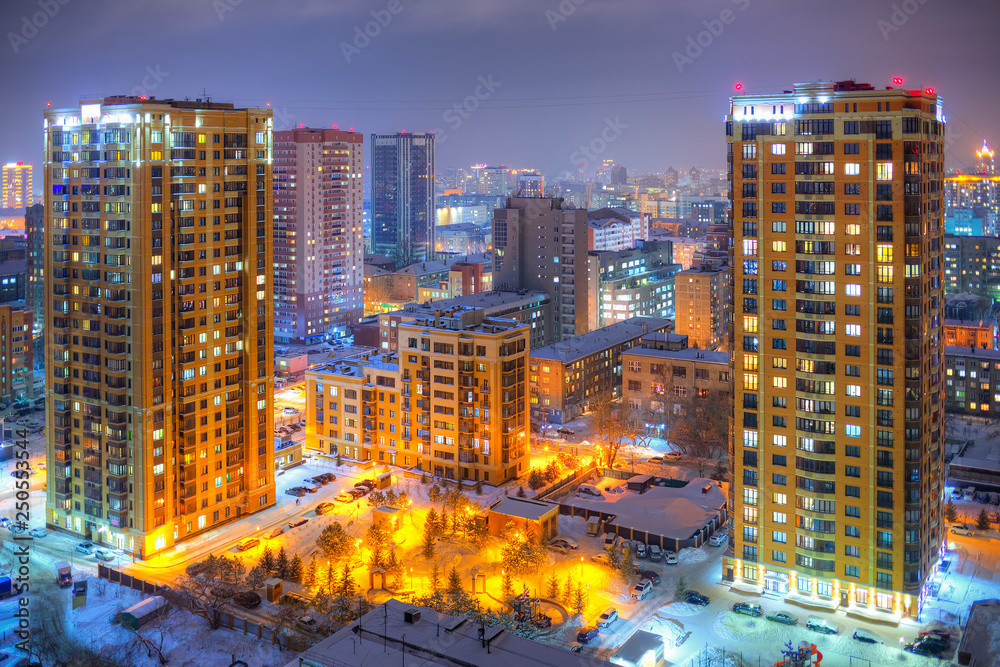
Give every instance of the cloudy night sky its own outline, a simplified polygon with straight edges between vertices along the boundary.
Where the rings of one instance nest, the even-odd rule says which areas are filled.
[[[296,125],[353,127],[363,132],[435,130],[439,135],[438,168],[465,167],[477,162],[539,168],[551,174],[573,167],[575,152],[613,124],[618,128],[604,155],[637,172],[688,166],[723,167],[725,148],[722,120],[736,81],[751,93],[779,92],[800,81],[854,79],[882,87],[901,75],[907,88],[934,87],[943,98],[949,120],[948,168],[966,168],[982,140],[1000,144],[997,127],[1000,2],[983,0],[493,0],[3,0],[0,21],[5,36],[0,58],[7,94],[1,113],[0,161],[41,161],[41,116],[47,101],[57,108],[75,106],[83,98],[126,93],[192,99],[204,96],[242,106],[272,105],[278,130]]]

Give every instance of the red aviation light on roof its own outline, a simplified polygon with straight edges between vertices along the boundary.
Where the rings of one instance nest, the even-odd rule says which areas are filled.
[[[737,82],[734,86],[735,91],[740,91],[744,88],[742,82]]]
[[[936,90],[932,87],[928,87],[924,89],[925,94],[930,95],[934,95]]]
[[[892,83],[895,85],[901,85],[905,82],[904,81],[903,77],[898,77],[898,76],[892,78]]]

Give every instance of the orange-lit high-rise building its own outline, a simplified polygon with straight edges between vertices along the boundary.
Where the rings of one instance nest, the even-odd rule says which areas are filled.
[[[51,528],[148,557],[216,527],[274,504],[272,309],[272,138],[270,109],[235,109],[232,104],[203,101],[156,100],[122,96],[87,101],[73,108],[44,111],[45,229],[44,245],[47,486],[46,524]]]
[[[735,400],[731,461],[733,473],[731,550],[724,556],[723,575],[781,595],[793,593],[830,604],[916,617],[946,530],[942,518],[944,421],[943,154],[945,122],[934,90],[880,89],[848,82],[799,84],[781,94],[734,96],[726,125],[732,186],[733,322],[730,332]]]

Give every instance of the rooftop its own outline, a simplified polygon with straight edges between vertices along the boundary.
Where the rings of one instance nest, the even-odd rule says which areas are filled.
[[[1000,443],[994,441],[980,440],[968,440],[951,461],[950,466],[977,470],[981,471],[1000,472]]]
[[[528,499],[506,496],[496,502],[488,508],[490,512],[532,521],[537,521],[547,514],[554,510],[558,510],[558,506],[550,503]]]
[[[974,661],[963,662],[959,664],[972,664],[976,666],[996,665],[1000,664],[1000,644],[997,640],[997,623],[1000,618],[1000,600],[993,599],[976,601],[972,604],[970,614],[958,648],[958,654],[968,654],[974,657]]]
[[[646,654],[651,652],[655,656],[662,655],[665,646],[663,636],[655,634],[642,630],[638,630],[623,644],[613,653],[612,658],[617,664],[645,665]]]
[[[478,309],[484,309],[486,316],[490,316],[493,311],[513,306],[528,306],[548,300],[548,296],[545,292],[520,290],[522,291],[494,291],[484,292],[427,302],[423,304],[413,303],[406,304],[401,310],[393,311],[388,315],[433,315],[435,310],[445,310],[455,308]]]
[[[450,257],[446,260],[437,260],[426,262],[419,262],[403,268],[399,269],[394,273],[408,275],[423,275],[431,273],[435,273],[449,270],[453,264],[461,262],[487,264],[492,268],[492,256],[487,253],[479,253],[481,254],[462,255],[458,255]]]
[[[641,347],[636,347],[623,352],[623,355],[682,360],[687,361],[701,361],[715,364],[728,365],[730,357],[728,352],[708,351],[691,348],[676,350],[657,349]]]
[[[673,320],[665,318],[635,317],[624,321],[615,323],[571,339],[533,350],[531,354],[532,359],[545,359],[567,363],[573,362],[605,349],[625,343],[654,331],[660,331],[672,326]]]
[[[449,616],[427,608],[416,607],[391,599],[353,623],[310,648],[288,663],[287,667],[362,667],[397,667],[405,662],[408,667],[430,667],[434,665],[474,665],[483,667],[536,666],[560,667],[577,662],[578,657],[566,649],[537,642],[516,636],[497,626],[485,628],[484,639],[479,636],[481,627],[465,616]],[[597,667],[612,664],[595,658],[588,658],[588,663]],[[418,612],[418,617],[407,622],[406,612]]]
[[[951,346],[945,346],[945,357],[947,362],[948,357],[963,357],[967,358],[974,357],[984,360],[1000,360],[1000,350],[994,350],[965,347]]]

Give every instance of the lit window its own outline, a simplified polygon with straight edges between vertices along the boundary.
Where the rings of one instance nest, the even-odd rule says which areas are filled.
[[[845,175],[860,175],[860,163],[845,163]]]

